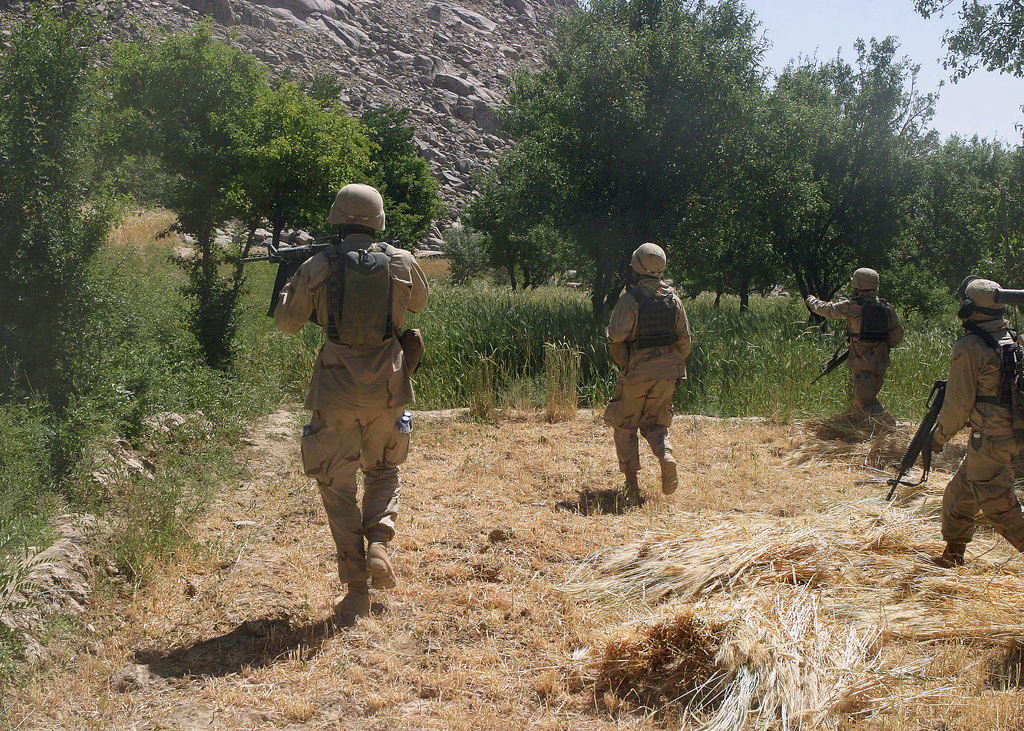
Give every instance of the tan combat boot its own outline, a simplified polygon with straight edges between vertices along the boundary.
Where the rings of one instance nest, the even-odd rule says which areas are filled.
[[[965,561],[965,556],[966,544],[949,542],[946,546],[942,554],[932,558],[932,562],[937,566],[944,568],[951,568],[964,565]]]
[[[397,580],[387,552],[386,543],[381,541],[371,541],[367,549],[366,558],[366,566],[375,589],[391,589],[397,587]]]
[[[338,621],[345,624],[351,624],[361,617],[369,616],[371,605],[367,581],[348,583],[346,594],[335,599],[334,606],[334,614]]]
[[[667,455],[661,462],[661,470],[662,494],[669,495],[675,492],[678,486],[677,464],[671,455]]]
[[[625,505],[638,505],[642,503],[642,499],[638,481],[638,473],[633,472],[624,473],[625,479],[625,483],[622,491]]]

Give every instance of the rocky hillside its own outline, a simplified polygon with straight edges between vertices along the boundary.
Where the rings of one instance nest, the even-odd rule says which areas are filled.
[[[301,79],[324,73],[335,76],[346,87],[343,100],[355,114],[385,105],[410,109],[418,146],[431,165],[454,215],[471,190],[474,170],[486,165],[508,144],[494,111],[503,100],[510,75],[519,67],[539,67],[542,48],[552,37],[555,17],[577,8],[577,0],[462,0],[458,3],[409,0],[123,0],[120,18],[108,29],[108,38],[132,39],[145,33],[187,30],[205,16],[213,17],[218,34],[266,63],[274,73]],[[0,12],[17,14],[20,4],[0,0]]]

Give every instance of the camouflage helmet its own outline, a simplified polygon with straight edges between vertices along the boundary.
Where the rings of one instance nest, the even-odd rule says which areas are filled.
[[[664,273],[667,261],[665,251],[658,245],[651,243],[644,243],[633,252],[631,260],[631,268],[640,275],[659,277]]]
[[[878,289],[879,281],[879,276],[876,270],[868,268],[859,268],[852,274],[851,281],[856,290],[873,291]]]
[[[998,291],[1001,287],[997,282],[990,280],[980,278],[976,278],[967,283],[965,290],[965,296],[978,308],[983,308],[999,310],[1005,309],[1006,305],[998,301]]]
[[[385,215],[382,196],[376,189],[371,186],[362,184],[348,184],[339,191],[328,215],[327,221],[331,224],[354,225],[360,225],[382,232],[385,228]]]

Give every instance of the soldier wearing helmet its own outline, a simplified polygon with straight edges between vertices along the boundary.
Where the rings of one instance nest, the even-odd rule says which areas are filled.
[[[1018,550],[1024,552],[1024,512],[1015,492],[1013,463],[1020,451],[1013,428],[1012,405],[1012,374],[1007,376],[1004,348],[1022,342],[1003,317],[1005,305],[998,302],[997,293],[1000,288],[996,282],[971,276],[964,280],[959,291],[961,306],[958,314],[967,333],[954,344],[945,398],[933,435],[932,449],[936,453],[966,425],[971,428],[967,452],[944,492],[942,507],[942,535],[946,543],[944,552],[932,560],[938,565],[947,568],[964,564],[966,546],[973,536],[978,511]]]
[[[369,185],[348,184],[338,192],[327,221],[340,227],[333,244],[303,263],[282,290],[274,315],[277,327],[286,334],[299,331],[312,316],[327,336],[315,362],[310,391],[305,404],[313,416],[302,437],[302,460],[305,473],[317,481],[337,551],[339,575],[348,592],[335,602],[335,612],[345,622],[370,613],[369,580],[377,590],[397,585],[386,544],[394,537],[400,487],[398,466],[406,460],[412,421],[405,407],[415,399],[410,378],[410,354],[403,351],[401,336],[407,312],[421,312],[427,304],[428,288],[423,271],[410,252],[373,241],[375,233],[386,229],[382,195]],[[357,470],[364,473],[362,506],[357,503]]]
[[[676,463],[668,436],[672,418],[672,397],[678,380],[686,377],[685,362],[691,348],[690,328],[682,303],[669,282],[662,278],[666,264],[666,256],[662,248],[652,243],[645,243],[634,251],[631,261],[633,281],[617,302],[607,330],[613,360],[621,367],[614,394],[604,414],[604,422],[612,427],[620,471],[625,475],[624,495],[628,503],[635,504],[640,501],[638,474],[640,467],[638,431],[649,444],[661,465],[661,490],[665,496],[675,491],[678,483]]]
[[[845,364],[852,371],[854,399],[854,415],[876,417],[883,415],[885,411],[877,398],[890,362],[890,350],[903,342],[904,330],[893,306],[876,296],[880,277],[874,269],[858,268],[850,279],[854,290],[854,297],[833,302],[823,301],[809,294],[804,302],[810,311],[827,318],[846,318],[850,353]]]

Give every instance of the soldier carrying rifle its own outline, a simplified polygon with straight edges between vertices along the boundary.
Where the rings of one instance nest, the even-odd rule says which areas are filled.
[[[312,411],[311,421],[304,430],[301,447],[304,472],[317,481],[337,551],[339,577],[348,590],[334,602],[338,618],[348,623],[370,614],[369,580],[375,590],[393,588],[397,582],[386,545],[394,537],[400,492],[399,467],[405,461],[410,444],[411,416],[405,409],[414,399],[410,376],[423,350],[408,342],[403,328],[407,313],[422,312],[428,301],[428,285],[421,268],[409,252],[374,242],[375,233],[386,229],[382,195],[370,185],[350,184],[339,190],[327,220],[340,226],[337,240],[300,264],[281,290],[274,313],[277,328],[286,333],[296,333],[312,318],[324,331],[325,341],[317,357],[306,407]],[[361,468],[364,474],[362,504],[357,502],[357,472]]]
[[[946,394],[933,436],[932,451],[938,453],[948,441],[966,425],[972,427],[967,452],[955,474],[945,489],[942,506],[942,536],[947,545],[941,555],[932,559],[935,564],[945,568],[962,565],[965,559],[965,548],[974,535],[976,515],[980,510],[998,532],[1020,551],[1024,552],[1024,512],[1014,490],[1014,473],[1012,465],[1020,450],[1019,438],[1015,433],[1015,415],[1020,413],[1017,360],[1020,356],[1021,340],[1004,319],[1005,302],[1000,302],[1000,286],[993,281],[968,276],[960,286],[961,307],[958,314],[967,333],[954,344]]]
[[[903,328],[893,306],[877,297],[879,275],[874,269],[860,268],[855,271],[851,279],[855,292],[853,298],[828,303],[809,294],[805,301],[807,308],[816,314],[828,318],[845,318],[847,322],[849,346],[846,364],[852,373],[856,416],[878,417],[886,413],[877,397],[882,386],[889,363],[889,351],[902,342],[904,335]]]

